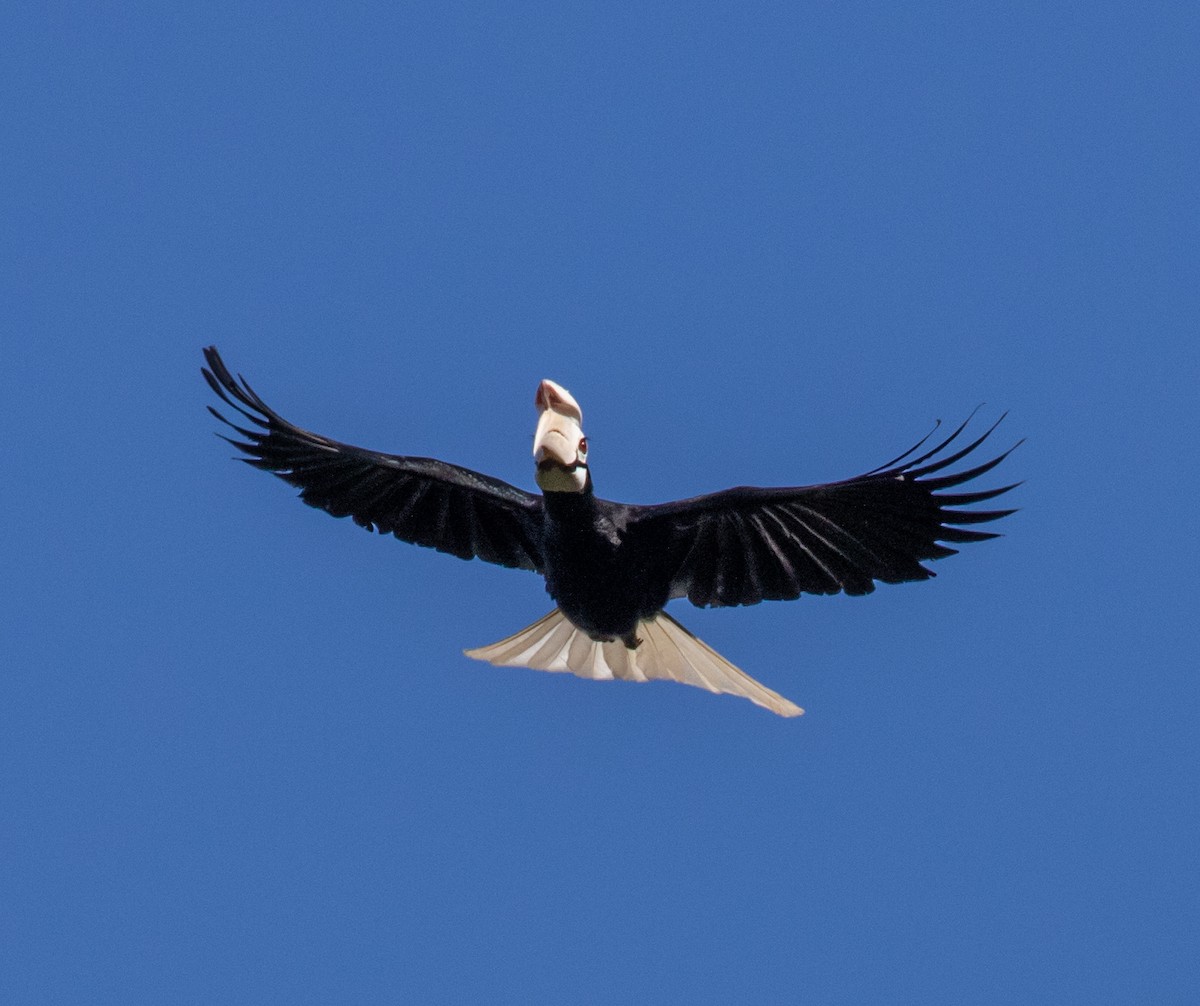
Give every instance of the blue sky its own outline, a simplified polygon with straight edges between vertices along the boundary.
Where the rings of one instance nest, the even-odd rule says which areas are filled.
[[[1196,500],[1199,128],[1195,5],[666,4],[434,4],[260,7],[219,2],[186,9],[147,4],[31,6],[5,15],[0,228],[6,585],[0,626],[0,997],[9,1002],[1081,1002],[1189,1002],[1198,987]],[[382,450],[442,457],[532,488],[533,389],[543,376],[560,381],[583,403],[599,492],[646,503],[742,484],[798,484],[847,477],[889,459],[941,420],[1010,410],[999,443],[1029,437],[993,481],[1025,479],[1004,536],[937,564],[936,581],[736,610],[670,609],[717,650],[809,711],[782,721],[745,702],[675,686],[603,684],[476,664],[460,654],[530,623],[550,607],[538,579],[373,537],[297,503],[286,485],[232,462],[204,408],[200,347],[212,342],[284,415],[317,432]]]

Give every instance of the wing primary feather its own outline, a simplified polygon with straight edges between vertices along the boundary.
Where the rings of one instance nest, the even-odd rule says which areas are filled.
[[[965,430],[981,406],[977,406],[965,420],[947,437],[926,453],[903,464],[896,470],[910,475],[917,468],[938,455],[952,444]]]
[[[1023,482],[1018,482],[995,489],[968,493],[952,494],[938,494],[934,497],[942,508],[966,505],[985,501],[999,496],[1023,484]]]
[[[906,478],[918,478],[945,468],[955,463],[978,448],[991,434],[1005,417],[1006,412],[981,435],[971,443],[948,456],[923,467],[917,468],[928,456],[913,462],[913,466],[906,466]],[[965,422],[943,446],[948,446],[950,442],[960,434],[965,427]]]
[[[982,523],[999,519],[1017,512],[1015,508],[999,510],[981,511],[941,510],[941,518],[943,523],[959,525],[966,524]]]
[[[213,389],[228,406],[259,427],[267,430],[270,424],[259,416],[255,415],[242,405],[235,401],[207,370],[202,370],[204,376]],[[208,406],[209,411],[222,421],[229,425],[233,425],[228,419],[212,406]]]
[[[1003,536],[998,532],[990,532],[971,530],[963,528],[948,526],[943,526],[939,534],[939,539],[958,544],[977,542],[996,538]]]
[[[222,415],[217,409],[211,406],[206,406],[209,412],[219,420],[227,425],[243,436],[253,439],[259,435],[255,431],[249,430],[235,424]]]
[[[949,488],[969,481],[991,470],[1001,463],[1016,449],[1024,442],[1023,438],[1000,455],[974,468],[932,479],[928,479],[921,477],[924,473],[919,473],[913,478],[920,478],[919,484],[934,493],[943,488]]]
[[[910,460],[900,467],[906,472],[919,465],[938,454],[951,444],[965,429],[982,406],[977,406],[966,419],[952,433],[936,446],[920,457]]]
[[[866,473],[865,476],[875,475],[890,469],[897,465],[910,455],[919,450],[940,427],[942,422],[939,418],[935,423],[932,429],[914,445],[896,457],[888,461]]]

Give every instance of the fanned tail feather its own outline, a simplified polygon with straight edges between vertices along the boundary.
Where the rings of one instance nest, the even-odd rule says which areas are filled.
[[[601,680],[668,680],[707,689],[712,692],[741,696],[779,715],[787,717],[801,715],[804,710],[758,682],[730,663],[664,612],[639,623],[636,632],[642,645],[630,650],[620,641],[596,642],[574,626],[557,607],[537,622],[494,644],[464,651],[466,656],[499,666],[520,667],[556,672],[568,671],[582,678]]]

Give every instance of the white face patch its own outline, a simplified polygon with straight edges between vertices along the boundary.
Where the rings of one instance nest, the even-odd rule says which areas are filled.
[[[557,492],[580,493],[585,489],[587,472],[582,468],[571,470],[556,466],[550,466],[536,470],[535,478],[540,489],[544,492]]]

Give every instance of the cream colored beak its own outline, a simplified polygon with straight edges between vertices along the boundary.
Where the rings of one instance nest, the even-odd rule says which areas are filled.
[[[570,393],[560,385],[548,379],[544,379],[539,385],[535,398],[535,405],[540,412],[551,410],[573,417],[578,423],[582,425],[582,415],[579,405]]]
[[[562,492],[582,492],[587,482],[586,455],[586,442],[582,429],[582,415],[579,405],[566,389],[551,380],[542,380],[534,400],[540,414],[534,440],[533,453],[537,468],[536,479],[543,491]]]

